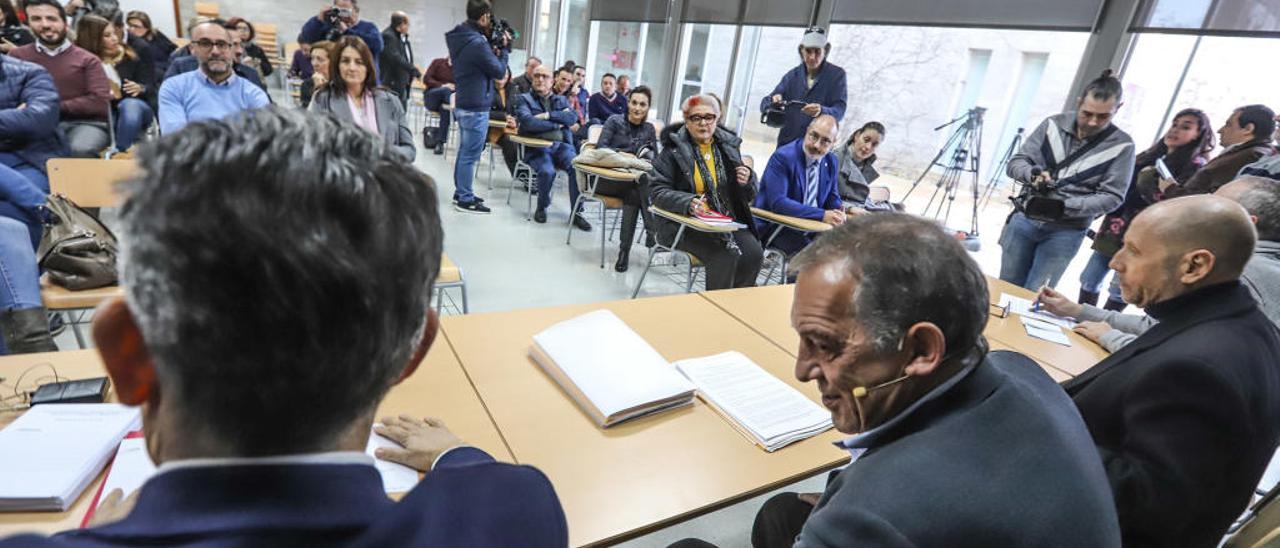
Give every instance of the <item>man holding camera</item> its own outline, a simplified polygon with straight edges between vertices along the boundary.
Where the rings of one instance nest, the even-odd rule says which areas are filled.
[[[760,107],[761,113],[766,113],[772,108],[783,108],[785,113],[785,123],[780,129],[777,141],[778,147],[804,137],[811,120],[823,114],[830,115],[838,121],[843,119],[847,104],[846,74],[844,69],[827,61],[831,46],[822,27],[812,27],[807,29],[798,48],[803,63],[786,73],[771,93],[762,99]],[[798,104],[789,106],[793,102]]]
[[[1135,151],[1131,137],[1111,123],[1121,104],[1122,84],[1107,71],[1088,84],[1079,100],[1076,112],[1051,116],[1039,125],[1008,163],[1007,175],[1024,184],[1021,194],[1015,199],[1015,211],[1009,216],[999,241],[1002,251],[1000,279],[1034,291],[1045,285],[1055,286],[1084,239],[1088,227],[1096,218],[1113,210],[1123,202],[1135,162]]]
[[[354,35],[364,41],[369,48],[374,59],[378,59],[384,46],[382,35],[376,25],[370,22],[360,20],[359,13],[358,0],[333,0],[332,4],[324,8],[318,15],[311,18],[303,25],[297,40],[302,43],[312,43],[320,41],[335,41],[343,35]]]
[[[460,212],[486,214],[490,211],[472,191],[472,178],[487,137],[489,114],[493,92],[493,81],[506,76],[511,37],[504,21],[498,21],[496,33],[491,1],[486,0],[468,0],[466,7],[467,20],[445,34],[455,82],[454,107],[453,117],[458,126],[459,144],[454,173],[454,207]]]

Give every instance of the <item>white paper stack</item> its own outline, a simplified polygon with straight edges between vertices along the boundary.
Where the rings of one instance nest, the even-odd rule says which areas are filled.
[[[741,353],[732,351],[707,357],[678,361],[673,365],[697,386],[700,396],[736,429],[751,441],[767,451],[771,452],[794,442],[806,439],[833,427],[830,413],[789,385],[765,371]]]
[[[0,511],[65,511],[104,467],[125,435],[139,423],[139,409],[116,404],[44,404],[32,408],[0,432],[0,465],[4,478],[0,483]]]
[[[1002,293],[999,304],[1000,307],[1008,306],[1011,313],[1018,314],[1022,316],[1032,318],[1064,328],[1069,329],[1073,328],[1077,324],[1071,318],[1067,318],[1055,315],[1043,310],[1032,310],[1033,305],[1033,301],[1017,297],[1006,293]]]
[[[601,427],[608,427],[629,419],[693,403],[694,387],[671,367],[664,358],[610,310],[598,310],[554,325],[535,335],[531,355],[541,368]]]

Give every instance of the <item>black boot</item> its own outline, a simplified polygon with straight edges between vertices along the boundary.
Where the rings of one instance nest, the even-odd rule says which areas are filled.
[[[18,354],[38,352],[53,352],[58,350],[52,339],[49,329],[49,321],[44,307],[32,308],[6,311],[0,314],[0,330],[3,334],[5,345],[9,354]]]
[[[1079,294],[1078,303],[1084,305],[1089,305],[1096,306],[1100,296],[1099,292],[1091,292],[1081,289]]]
[[[1108,299],[1103,309],[1107,310],[1119,312],[1123,312],[1129,304],[1122,300]]]
[[[619,273],[628,271],[629,265],[629,248],[621,248],[619,251],[618,257],[614,267],[614,270]]]

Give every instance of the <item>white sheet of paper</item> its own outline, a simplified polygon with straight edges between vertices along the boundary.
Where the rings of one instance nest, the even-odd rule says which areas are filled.
[[[103,468],[126,433],[135,428],[140,419],[139,408],[115,404],[46,404],[33,407],[0,432],[0,469],[5,471],[0,482],[0,508],[15,510],[65,510]]]
[[[382,460],[374,457],[375,450],[380,447],[400,447],[395,442],[375,433],[371,433],[366,449],[367,454],[375,459],[375,465],[381,476],[386,494],[409,492],[419,482],[419,476],[416,470],[400,464]]]
[[[1041,320],[1063,328],[1069,329],[1074,327],[1077,323],[1070,319],[1057,316],[1045,311],[1031,311],[1033,301],[1017,297],[1003,292],[999,302],[999,306],[1009,306],[1010,312],[1016,314]]]
[[[1028,335],[1037,338],[1065,346],[1071,346],[1071,342],[1061,327],[1031,318],[1023,317],[1022,322]]]

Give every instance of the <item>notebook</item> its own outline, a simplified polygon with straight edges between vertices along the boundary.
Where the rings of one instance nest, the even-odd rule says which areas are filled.
[[[141,419],[138,408],[115,404],[47,404],[34,406],[0,432],[0,470],[4,470],[4,480],[0,482],[0,511],[65,511],[80,495],[106,464],[127,432],[136,428]]]
[[[814,436],[833,427],[830,413],[792,387],[768,372],[739,352],[731,351],[707,357],[683,360],[674,363],[675,368],[696,385],[699,396],[746,438],[769,453],[793,443]]]
[[[606,428],[637,417],[692,404],[695,388],[669,364],[661,355],[611,311],[598,310],[556,324],[535,335],[530,353],[534,360],[577,404],[599,427]]]

